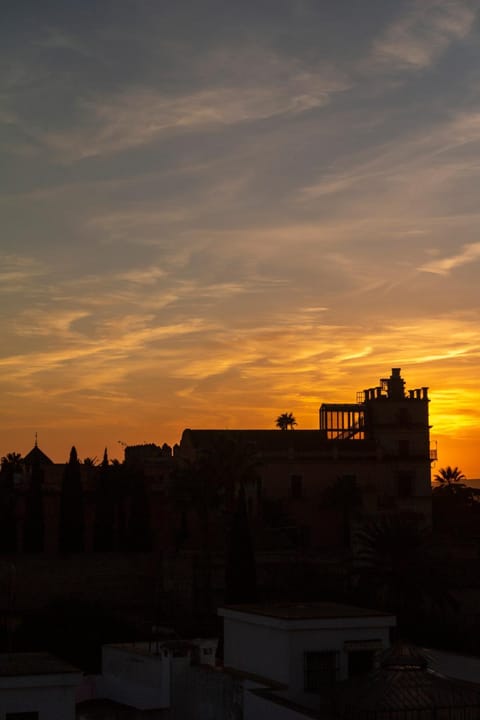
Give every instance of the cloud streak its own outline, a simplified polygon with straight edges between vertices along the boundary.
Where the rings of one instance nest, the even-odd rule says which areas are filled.
[[[189,133],[217,127],[270,119],[277,116],[298,115],[327,104],[332,94],[344,90],[349,86],[339,77],[324,77],[322,71],[314,72],[304,69],[283,72],[281,79],[268,78],[266,82],[246,84],[235,87],[204,88],[187,94],[173,96],[146,88],[138,87],[104,99],[82,100],[81,111],[88,125],[88,130],[79,129],[73,132],[44,134],[39,137],[47,146],[61,157],[82,158],[114,153],[151,143],[164,134],[174,132]]]
[[[400,17],[387,27],[383,35],[376,40],[373,47],[372,56],[375,62],[387,69],[414,70],[422,70],[434,64],[451,44],[466,37],[471,30],[475,19],[475,10],[471,3],[461,2],[453,2],[449,0],[416,0],[412,5],[411,10]]]
[[[420,267],[419,270],[425,272],[441,275],[447,275],[456,268],[467,264],[475,262],[480,259],[480,242],[464,245],[460,252],[452,256],[436,259]]]
[[[452,434],[455,427],[470,435],[478,425],[480,350],[477,269],[479,251],[480,115],[476,71],[480,57],[475,5],[466,1],[373,3],[317,3],[279,3],[272,15],[270,3],[225,3],[222,12],[182,0],[174,5],[117,3],[100,14],[71,8],[58,17],[34,4],[27,24],[21,11],[14,13],[18,27],[0,28],[6,56],[5,89],[0,101],[1,127],[0,201],[2,209],[0,276],[2,452],[27,450],[36,430],[46,430],[45,450],[62,460],[72,442],[85,445],[84,454],[98,455],[120,437],[129,442],[177,441],[184,426],[271,427],[277,414],[291,407],[302,427],[316,427],[320,401],[354,401],[356,392],[400,365],[410,387],[431,384],[434,432]]]

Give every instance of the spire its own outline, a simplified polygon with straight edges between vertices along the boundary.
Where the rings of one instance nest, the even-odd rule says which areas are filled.
[[[39,433],[35,432],[35,442],[34,447],[37,448],[38,446],[38,434]]]

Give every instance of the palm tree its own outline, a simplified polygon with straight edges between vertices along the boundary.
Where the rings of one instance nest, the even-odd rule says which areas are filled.
[[[22,458],[20,453],[12,452],[1,458],[1,462],[2,468],[8,469],[14,472],[18,472],[21,468],[21,464]]]
[[[294,416],[291,412],[286,412],[279,415],[276,420],[276,425],[279,429],[283,430],[287,430],[289,429],[293,430],[297,424],[296,420]]]
[[[24,465],[22,457],[20,453],[12,452],[1,458],[0,465],[1,463],[1,470],[4,475],[8,477],[13,486],[18,476],[19,475],[23,474]]]
[[[434,491],[437,491],[448,494],[461,494],[462,490],[467,487],[464,481],[468,479],[456,465],[453,469],[450,465],[445,468],[441,468],[437,474],[435,474],[434,479],[438,484]]]
[[[431,548],[431,532],[428,528],[420,526],[417,518],[412,515],[392,515],[370,521],[356,534],[357,564],[359,587],[368,603],[385,610],[396,613],[401,627],[405,623],[409,624],[423,613],[428,614],[435,608],[455,607],[455,602],[444,583],[443,577],[432,561]]]

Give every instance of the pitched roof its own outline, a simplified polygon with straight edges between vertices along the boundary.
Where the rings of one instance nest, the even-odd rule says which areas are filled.
[[[53,461],[35,444],[34,448],[23,458],[23,462],[28,465],[40,464],[41,465],[54,465]]]

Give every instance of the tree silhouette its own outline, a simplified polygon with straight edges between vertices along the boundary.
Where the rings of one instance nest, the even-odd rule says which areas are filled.
[[[276,425],[279,429],[283,430],[287,430],[289,429],[293,430],[297,423],[295,418],[291,412],[286,412],[279,415],[276,420]]]
[[[128,550],[127,512],[128,494],[128,479],[125,464],[114,458],[109,468],[114,506],[114,534],[113,545],[116,550]]]
[[[84,502],[80,466],[76,449],[73,445],[71,449],[69,460],[65,467],[62,483],[60,505],[59,547],[62,552],[81,552],[84,547]]]
[[[400,626],[418,621],[422,613],[428,613],[434,608],[454,607],[454,600],[446,588],[442,577],[432,561],[430,552],[431,530],[419,525],[417,517],[413,515],[393,515],[372,520],[356,533],[357,565],[359,576],[359,588],[366,601],[374,606],[397,614]]]
[[[447,466],[441,469],[434,477],[436,483],[432,485],[432,518],[435,529],[447,534],[466,537],[475,533],[478,526],[478,516],[480,508],[479,501],[479,491],[474,488],[467,486],[465,482],[466,478],[459,468]]]
[[[21,471],[22,467],[22,457],[20,453],[12,452],[1,458],[1,464],[2,468],[12,472],[13,473],[17,473]]]
[[[84,458],[83,463],[86,466],[91,468],[96,467],[97,467],[98,463],[96,455],[95,457],[88,457]]]
[[[466,488],[466,484],[465,483],[466,477],[463,473],[457,466],[453,468],[450,465],[445,468],[441,468],[438,473],[434,475],[434,480],[439,484],[434,488],[434,492],[439,492],[452,495],[457,494],[461,494],[462,490]]]
[[[238,490],[257,479],[256,469],[259,464],[258,454],[253,444],[246,444],[235,432],[216,432],[198,449],[194,459],[182,458],[171,479],[169,494],[174,503],[180,511],[183,522],[182,532],[184,535],[190,511],[195,513],[199,531],[198,584],[198,607],[200,612],[207,614],[213,612],[212,571],[212,528],[221,529],[225,533],[224,537],[228,538],[236,507]]]
[[[93,544],[94,550],[103,552],[113,550],[114,538],[115,501],[112,480],[112,474],[108,459],[107,449],[105,448],[103,459],[101,464],[97,471],[96,477],[95,500],[94,535]]]
[[[247,603],[256,602],[257,596],[255,558],[252,542],[247,511],[245,489],[242,485],[238,494],[236,506],[232,519],[227,545],[225,572],[225,602],[230,603]]]
[[[179,532],[178,545],[185,541],[188,530],[187,526],[189,511],[195,513],[199,530],[199,581],[197,602],[199,611],[209,615],[213,610],[212,594],[211,519],[212,513],[221,505],[221,488],[216,482],[212,481],[206,456],[200,456],[194,459],[182,459],[175,469],[170,482],[169,495],[175,507],[180,511],[182,519],[182,527]]]

